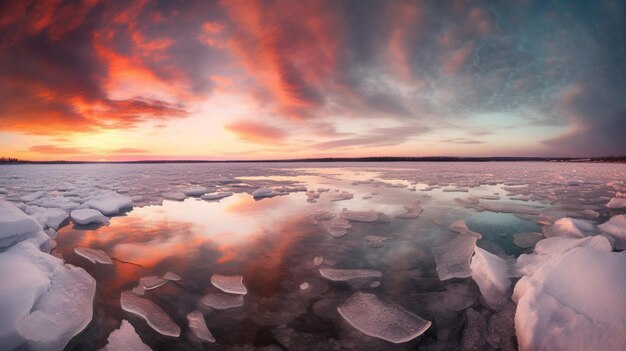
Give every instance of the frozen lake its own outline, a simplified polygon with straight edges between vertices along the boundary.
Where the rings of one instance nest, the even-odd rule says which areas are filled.
[[[569,163],[400,163],[267,163],[23,165],[0,166],[0,196],[34,218],[55,242],[37,243],[68,264],[82,268],[96,280],[92,319],[86,327],[68,331],[66,350],[97,350],[111,342],[110,334],[126,319],[144,344],[155,350],[375,350],[528,349],[551,345],[546,340],[566,337],[529,321],[528,313],[545,313],[543,320],[565,318],[573,331],[584,330],[579,339],[605,338],[600,329],[619,333],[608,349],[626,344],[626,302],[617,295],[605,294],[606,303],[618,307],[608,318],[585,291],[562,296],[548,285],[571,250],[581,250],[579,258],[591,247],[608,260],[595,269],[605,272],[626,262],[626,221],[621,222],[626,212],[626,165]],[[126,293],[156,305],[181,330],[177,338],[150,324],[131,308],[122,308],[119,297]],[[0,341],[11,339],[11,349],[29,341],[29,337],[11,335],[12,320],[0,318]],[[203,340],[190,327],[188,315],[197,310],[215,342]],[[113,264],[93,263],[75,252],[76,247],[102,250]],[[624,269],[595,282],[610,290],[626,287]],[[8,224],[0,237],[0,259],[16,246]],[[241,277],[245,293],[233,291],[242,287],[229,281],[219,284],[219,276]],[[581,280],[565,278],[561,285],[575,292]],[[152,276],[161,277],[170,271],[181,280],[139,279]],[[1,292],[12,290],[11,281],[3,280]],[[0,292],[6,310],[11,294]],[[0,210],[0,220],[9,221],[10,216]],[[534,248],[537,241],[546,243],[541,250]],[[88,208],[96,211],[79,213],[74,211]],[[111,203],[115,213],[106,213]],[[585,264],[574,260],[569,265]]]

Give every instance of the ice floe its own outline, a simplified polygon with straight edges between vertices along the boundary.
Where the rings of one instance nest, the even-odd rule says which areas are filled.
[[[75,253],[85,258],[91,262],[94,263],[109,264],[113,263],[109,256],[105,252],[101,250],[82,247],[78,247],[74,249]]]
[[[325,278],[332,281],[346,281],[354,279],[365,278],[378,278],[382,277],[382,272],[376,270],[360,269],[346,269],[332,268],[325,267],[319,269],[320,275]]]
[[[436,263],[436,269],[440,280],[445,280],[453,278],[466,278],[471,275],[470,262],[476,243],[477,237],[470,235],[457,235],[450,241],[434,248],[435,259]]]
[[[330,221],[328,226],[327,231],[331,236],[336,237],[341,237],[347,234],[349,230],[352,226],[348,220],[344,218],[335,218]]]
[[[334,197],[330,200],[335,202],[338,201],[349,200],[353,198],[354,195],[352,193],[345,191],[344,191],[340,193],[333,196]]]
[[[208,328],[205,321],[203,314],[199,311],[193,311],[188,314],[187,318],[189,325],[189,327],[196,336],[200,339],[204,341],[210,342],[212,343],[216,341],[216,340],[211,333]]]
[[[129,196],[121,195],[115,192],[107,192],[92,198],[85,202],[85,205],[90,208],[96,209],[105,215],[114,215],[120,213],[121,210],[126,209],[132,208],[133,204],[132,200]]]
[[[185,195],[195,197],[199,197],[205,194],[209,190],[205,187],[201,186],[195,186],[184,189],[183,192]]]
[[[161,277],[155,276],[149,276],[147,277],[141,277],[139,281],[141,286],[146,290],[150,290],[155,289],[167,283],[169,280]]]
[[[68,219],[69,215],[65,210],[58,208],[48,208],[36,206],[27,206],[23,211],[35,219],[44,229],[47,228],[57,229]]]
[[[379,299],[374,294],[361,292],[357,292],[344,303],[337,308],[340,315],[351,325],[358,330],[367,335],[379,338],[394,343],[401,343],[409,341],[417,337],[425,332],[430,327],[432,323],[405,309],[398,305],[389,304],[385,303]]]
[[[236,294],[247,295],[247,290],[243,282],[243,277],[239,275],[229,276],[213,274],[210,279],[212,284],[219,289],[227,293]]]
[[[313,260],[313,264],[316,266],[320,266],[324,261],[324,257],[320,256],[315,256]]]
[[[187,197],[188,196],[181,192],[166,192],[161,194],[162,197],[168,200],[181,201],[185,200]]]
[[[387,237],[377,236],[373,235],[369,235],[364,237],[364,240],[367,246],[374,248],[380,248],[384,246],[384,241],[388,239]]]
[[[423,208],[419,202],[409,202],[403,206],[405,211],[404,213],[397,214],[396,213],[395,218],[402,219],[414,219],[418,218],[421,213],[423,212]]]
[[[389,220],[388,216],[384,213],[371,210],[367,211],[356,211],[344,209],[340,214],[341,218],[357,222],[388,222]]]
[[[473,236],[477,238],[477,239],[481,239],[482,235],[479,233],[470,230],[467,225],[463,219],[461,219],[454,222],[449,226],[449,230],[453,232],[455,232],[459,234]]]
[[[217,200],[228,197],[233,195],[233,192],[215,192],[213,193],[208,193],[201,196],[201,199],[206,200]]]
[[[99,351],[151,351],[151,348],[145,345],[131,324],[126,320],[122,320],[120,328],[113,331],[107,338],[108,344]]]
[[[511,284],[509,268],[509,264],[501,258],[486,251],[476,246],[474,255],[471,259],[470,270],[471,268],[471,276],[477,284],[484,299],[487,305],[492,308],[497,309],[505,305],[508,301],[510,295],[509,288]]]
[[[108,224],[110,219],[97,210],[93,209],[79,209],[71,212],[70,215],[73,221],[78,224],[85,225],[93,223]]]
[[[120,303],[123,310],[137,315],[145,319],[149,326],[159,333],[168,336],[176,337],[180,336],[180,327],[174,323],[170,317],[159,307],[148,299],[140,297],[129,291],[121,292]]]
[[[243,306],[244,302],[243,295],[229,295],[221,293],[211,293],[206,295],[201,299],[201,303],[207,306],[215,309],[222,310]]]
[[[277,194],[272,189],[268,188],[259,188],[252,193],[252,196],[257,199],[267,197],[271,197]]]
[[[163,279],[171,281],[180,281],[181,279],[182,278],[178,275],[170,271],[168,271],[163,275]]]
[[[612,217],[607,222],[602,224],[597,227],[603,234],[609,236],[615,240],[614,245],[615,249],[620,250],[626,250],[626,215],[616,215]]]
[[[626,209],[626,193],[620,193],[618,192],[606,205],[607,208],[612,209]]]
[[[0,249],[11,245],[17,242],[30,238],[36,238],[37,243],[41,244],[47,240],[48,236],[43,233],[41,225],[31,217],[29,216],[10,202],[0,201]]]

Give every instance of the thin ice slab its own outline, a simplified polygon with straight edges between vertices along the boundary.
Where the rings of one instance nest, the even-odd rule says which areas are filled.
[[[207,306],[215,309],[222,310],[243,306],[244,302],[243,295],[230,295],[219,293],[212,293],[205,296],[201,299],[201,303]]]
[[[354,279],[363,278],[377,278],[382,277],[382,272],[374,270],[360,269],[341,269],[324,267],[319,269],[321,276],[329,280],[334,281],[346,281]]]
[[[120,328],[113,331],[107,339],[108,344],[99,351],[117,351],[121,350],[130,351],[151,351],[151,348],[145,345],[131,324],[126,320],[122,320]]]
[[[179,337],[181,330],[163,310],[151,301],[136,295],[128,291],[126,291],[121,293],[120,303],[123,310],[137,315],[145,319],[149,326],[159,333],[166,336]]]
[[[227,293],[244,295],[247,294],[247,290],[243,283],[243,277],[239,275],[231,276],[227,276],[215,274],[211,278],[211,282],[214,286],[223,291]]]
[[[149,277],[144,277],[140,278],[140,285],[146,290],[151,290],[159,287],[167,283],[169,280],[161,277],[155,276],[147,276]]]
[[[216,341],[216,340],[211,333],[208,328],[205,321],[203,314],[199,311],[193,311],[187,315],[187,319],[189,324],[189,326],[193,333],[200,339],[204,341],[210,342],[212,343]]]
[[[475,236],[465,235],[457,235],[453,240],[449,242],[434,248],[436,267],[437,272],[440,280],[445,280],[453,278],[466,278],[471,275],[470,262],[476,243],[477,238]]]
[[[409,341],[421,335],[431,326],[432,322],[425,320],[417,315],[404,309],[400,305],[387,304],[377,298],[374,294],[358,292],[337,308],[338,312],[348,323],[361,332],[367,335],[385,340],[394,343],[401,343]]]
[[[93,263],[109,264],[113,263],[111,259],[105,252],[101,250],[82,247],[74,248],[74,252],[79,255]]]
[[[79,209],[71,212],[70,216],[76,224],[85,225],[93,223],[108,224],[110,219],[97,210],[93,209]]]

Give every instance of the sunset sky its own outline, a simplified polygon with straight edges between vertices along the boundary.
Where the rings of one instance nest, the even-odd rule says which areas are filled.
[[[622,1],[362,1],[98,1],[0,1],[0,156],[34,160],[251,159],[362,156],[597,156],[626,154],[626,3]]]

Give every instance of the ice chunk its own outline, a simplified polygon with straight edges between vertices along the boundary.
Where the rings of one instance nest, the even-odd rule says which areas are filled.
[[[263,188],[265,187],[255,190],[252,194],[252,196],[255,198],[261,198],[274,196],[275,194],[273,190],[269,188]]]
[[[36,191],[38,192],[31,193],[20,197],[20,200],[24,202],[31,202],[38,199],[46,193],[42,191]]]
[[[93,263],[109,264],[113,263],[109,256],[101,250],[82,247],[74,248],[75,253],[85,258]]]
[[[626,209],[626,194],[620,193],[618,192],[606,205],[607,208],[612,209]]]
[[[521,248],[529,248],[534,247],[536,243],[544,238],[543,233],[531,232],[522,232],[513,234],[513,241],[515,245]]]
[[[93,302],[96,284],[95,280],[82,268],[67,265],[57,268],[52,274],[50,287],[37,301],[29,314],[17,323],[17,331],[26,341],[30,350],[62,350],[71,339],[85,328],[91,321],[93,313]]]
[[[471,270],[471,275],[473,279],[477,284],[486,303],[490,308],[498,309],[508,303],[509,289],[511,283],[508,263],[501,258],[486,251],[476,246],[474,256],[472,257],[470,266]]]
[[[477,238],[477,239],[481,239],[482,235],[479,233],[470,230],[463,219],[461,219],[454,222],[449,226],[449,230],[460,234],[473,236]]]
[[[181,279],[182,278],[178,275],[172,272],[169,271],[163,275],[163,279],[171,281],[180,281]]]
[[[598,228],[602,233],[611,237],[615,240],[615,249],[620,250],[626,250],[626,215],[622,214],[611,217],[609,221],[598,226]]]
[[[212,284],[219,289],[227,293],[246,295],[247,294],[247,290],[243,283],[243,277],[239,275],[231,276],[227,276],[215,274],[210,279]]]
[[[35,219],[44,229],[49,228],[58,229],[60,226],[69,216],[67,212],[61,209],[57,208],[47,208],[36,206],[27,206],[24,211],[29,215]]]
[[[212,335],[209,330],[206,324],[203,314],[199,311],[193,311],[187,315],[187,319],[189,324],[189,327],[196,336],[200,339],[212,343],[216,341],[216,340]]]
[[[364,269],[344,269],[330,268],[324,267],[326,268],[320,268],[319,271],[322,277],[332,281],[346,281],[359,278],[377,278],[382,277],[382,273],[380,271]]]
[[[302,290],[306,290],[309,289],[310,285],[308,284],[310,283],[305,282],[301,283],[299,287],[301,291]]]
[[[182,201],[186,199],[186,197],[188,196],[181,192],[166,192],[161,194],[162,197],[169,200],[180,201]]]
[[[42,228],[40,224],[10,202],[2,201],[0,203],[0,248],[6,247],[32,236],[42,232]]]
[[[145,345],[131,324],[127,320],[122,320],[120,328],[112,331],[107,340],[108,344],[99,351],[151,351],[151,348]]]
[[[353,198],[353,194],[349,192],[345,191],[342,192],[336,195],[330,200],[335,202],[338,201],[348,200]]]
[[[626,306],[623,293],[626,289],[626,276],[623,271],[626,266],[626,255],[598,249],[592,246],[578,246],[556,257],[548,263],[542,265],[519,280],[515,287],[513,297],[517,304],[515,316],[515,328],[519,345],[521,350],[626,350]],[[579,243],[592,238],[568,239]]]
[[[122,209],[131,208],[133,205],[132,199],[127,196],[118,194],[115,192],[109,192],[97,196],[84,203],[87,207],[95,209],[99,211],[105,215],[114,215],[119,213]]]
[[[208,189],[206,187],[200,186],[194,186],[184,190],[183,193],[188,196],[197,197],[198,197],[206,193],[207,193]]]
[[[340,213],[340,217],[351,221],[362,222],[388,222],[388,217],[383,213],[371,210],[367,211],[354,211],[345,209]]]
[[[364,237],[367,246],[374,248],[379,248],[384,246],[384,241],[388,239],[387,237],[377,236],[373,235],[369,235]]]
[[[329,222],[329,226],[327,230],[330,235],[334,237],[340,237],[345,235],[352,226],[347,219],[341,218],[335,218]]]
[[[403,219],[414,219],[418,218],[421,213],[423,212],[423,208],[420,204],[419,202],[410,202],[404,205],[405,212],[400,214],[395,215],[396,218]]]
[[[149,277],[144,277],[140,278],[140,285],[146,290],[151,290],[159,287],[167,283],[169,280],[156,276],[147,276]]]
[[[374,294],[358,292],[337,308],[340,315],[351,325],[358,330],[367,335],[379,338],[394,343],[402,343],[414,339],[423,333],[430,327],[432,323],[405,309],[398,305],[387,304],[377,298]]]
[[[71,212],[70,215],[73,221],[78,224],[84,225],[94,223],[109,224],[109,218],[108,218],[98,211],[94,209],[79,209]]]
[[[151,301],[136,295],[128,291],[126,291],[121,293],[120,303],[123,310],[137,315],[145,319],[149,326],[161,334],[168,336],[176,337],[180,336],[180,327],[174,323],[168,315],[159,307]]]
[[[215,309],[222,310],[243,306],[244,302],[243,295],[230,295],[219,293],[212,293],[206,295],[201,299],[201,303],[207,306]]]
[[[210,193],[202,195],[201,198],[204,200],[218,200],[223,198],[228,197],[233,195],[233,192],[213,192],[215,193]]]
[[[335,216],[335,214],[329,211],[325,210],[320,210],[313,215],[313,219],[317,221],[324,221],[333,219]]]
[[[445,280],[453,278],[466,278],[471,275],[470,264],[470,260],[475,248],[477,239],[475,236],[467,235],[459,235],[449,242],[434,248],[434,253],[436,264],[436,269],[440,280]]]
[[[320,266],[324,261],[324,257],[320,256],[315,256],[313,260],[313,264],[316,266]]]
[[[544,236],[548,237],[561,236],[568,236],[582,238],[590,235],[595,232],[595,228],[593,224],[584,220],[575,219],[569,218],[562,218],[558,220],[552,225],[543,227]]]

